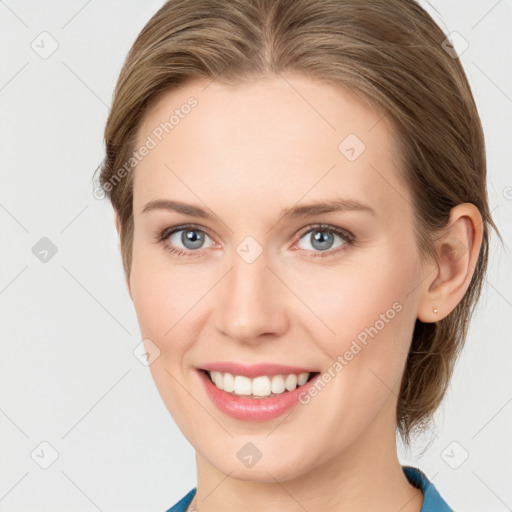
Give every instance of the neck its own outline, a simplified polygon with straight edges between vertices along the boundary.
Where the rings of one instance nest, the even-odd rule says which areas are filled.
[[[320,510],[324,512],[357,510],[363,512],[420,512],[423,501],[423,492],[410,484],[404,474],[397,455],[394,407],[389,407],[388,412],[378,416],[372,424],[345,450],[335,453],[320,464],[290,480],[275,478],[266,482],[237,479],[223,473],[196,452],[198,490],[191,505],[199,512],[231,512],[243,510],[248,512],[259,511],[295,512],[301,508],[305,510]]]

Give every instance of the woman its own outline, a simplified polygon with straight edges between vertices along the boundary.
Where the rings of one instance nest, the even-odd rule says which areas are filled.
[[[134,303],[152,375],[166,407],[196,451],[197,486],[169,511],[293,510],[446,511],[450,508],[420,468],[401,466],[397,456],[396,429],[407,446],[412,435],[427,428],[447,389],[486,272],[491,217],[487,200],[484,140],[479,117],[466,76],[444,33],[421,7],[411,0],[170,0],[148,21],[130,51],[120,75],[105,132],[106,155],[99,178],[114,207],[128,289]]]

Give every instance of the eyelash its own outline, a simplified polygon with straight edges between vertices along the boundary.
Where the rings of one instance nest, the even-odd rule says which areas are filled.
[[[332,257],[345,250],[349,246],[354,245],[355,241],[355,236],[348,231],[334,226],[323,224],[314,224],[306,228],[299,233],[299,239],[311,231],[319,231],[339,235],[344,241],[343,245],[333,250],[323,251],[317,251],[311,254],[306,257]],[[208,235],[203,229],[196,225],[192,224],[187,224],[165,229],[157,235],[157,242],[162,244],[166,250],[180,257],[182,256],[189,257],[201,257],[200,254],[191,256],[191,254],[200,252],[191,250],[185,251],[171,246],[168,242],[168,238],[176,232],[189,230],[198,231]]]

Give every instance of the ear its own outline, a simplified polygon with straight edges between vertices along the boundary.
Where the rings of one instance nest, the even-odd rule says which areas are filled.
[[[424,281],[423,292],[419,303],[417,316],[420,321],[427,323],[436,322],[447,316],[457,305],[462,299],[471,281],[479,255],[483,237],[483,220],[477,207],[470,203],[462,203],[451,209],[449,224],[435,244],[438,262],[434,262],[428,278]]]
[[[118,249],[121,254],[120,233],[121,235],[121,224],[120,220],[119,215],[116,211],[115,214],[115,224],[119,239],[118,245]],[[133,301],[130,284],[129,278],[125,275],[125,279],[127,287],[130,297]]]

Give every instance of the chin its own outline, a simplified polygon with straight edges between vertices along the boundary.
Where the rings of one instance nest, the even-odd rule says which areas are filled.
[[[236,448],[231,449],[226,447],[214,452],[208,451],[203,457],[220,472],[238,480],[265,483],[283,482],[299,477],[310,470],[302,454],[290,452],[289,448],[283,452],[271,450],[268,446],[268,457],[262,452],[260,458],[251,460],[246,456],[253,450],[254,456],[258,457],[257,453],[251,445],[251,441],[241,442],[235,439]],[[233,452],[232,456],[226,455]]]

